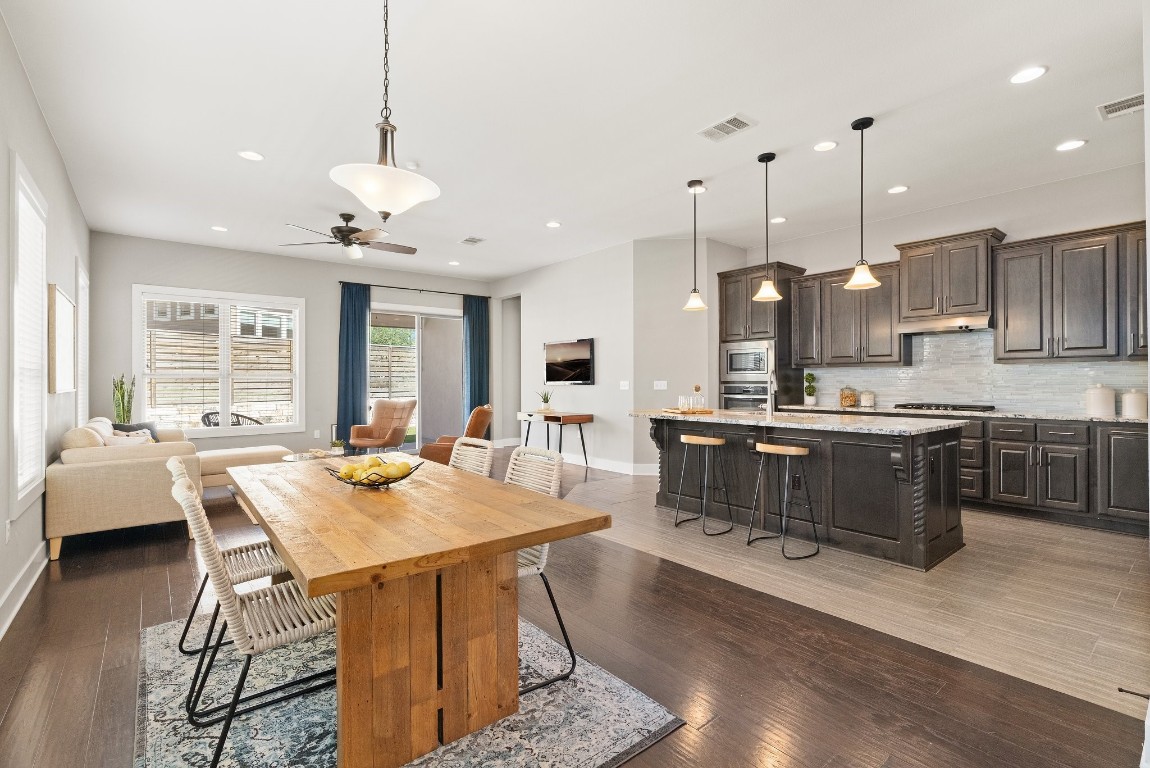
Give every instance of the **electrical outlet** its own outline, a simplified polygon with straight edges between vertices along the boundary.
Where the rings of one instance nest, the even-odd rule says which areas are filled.
[[[620,390],[629,390],[630,388],[629,381],[620,381],[619,386]]]
[[[314,430],[313,436],[315,439],[319,439],[321,435],[320,434],[320,430],[316,429],[317,430]]]
[[[791,480],[791,486],[792,490],[797,491],[801,490],[801,475],[797,474],[793,474]]]
[[[663,380],[655,380],[654,383],[654,390],[667,390],[668,386],[668,382]]]

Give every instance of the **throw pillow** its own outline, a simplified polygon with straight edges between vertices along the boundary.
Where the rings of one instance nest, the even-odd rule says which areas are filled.
[[[136,445],[140,445],[147,444],[151,442],[150,438],[141,434],[140,436],[113,436],[109,438],[105,438],[105,444],[109,446]]]
[[[78,427],[69,430],[62,435],[60,448],[64,450],[83,448],[99,447],[104,445],[104,439],[100,434],[90,428],[82,427]]]
[[[114,431],[114,437],[144,437],[147,443],[153,443],[158,442],[153,439],[150,432],[145,429],[129,432],[118,431],[118,430]]]
[[[158,442],[159,440],[155,422],[143,422],[136,424],[112,424],[113,430],[126,433],[132,433],[142,430],[146,430],[154,441]]]

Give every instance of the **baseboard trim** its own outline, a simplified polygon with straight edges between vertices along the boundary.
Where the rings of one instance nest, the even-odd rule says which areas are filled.
[[[593,468],[629,475],[658,475],[658,464],[636,464],[629,462],[601,459],[594,457],[590,457],[589,466]],[[582,453],[565,453],[563,456],[565,463],[580,466],[584,466]]]
[[[42,544],[34,550],[14,582],[0,600],[0,640],[2,640],[39,576],[48,562],[47,554]]]
[[[522,443],[522,439],[518,437],[513,438],[505,438],[494,440],[495,447],[500,448],[513,447],[517,447]]]

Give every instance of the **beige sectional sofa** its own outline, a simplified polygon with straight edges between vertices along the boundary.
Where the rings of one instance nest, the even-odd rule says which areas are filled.
[[[104,440],[113,436],[112,423],[106,418],[97,418],[84,425],[67,431],[62,438],[60,458],[46,469],[45,532],[52,561],[59,558],[63,537],[158,523],[184,521],[183,511],[171,496],[172,479],[165,465],[170,456],[183,456],[188,474],[201,492],[204,486],[222,486],[228,483],[227,467],[275,462],[291,451],[281,446],[213,450],[199,452],[180,429],[157,429],[158,442],[136,445],[107,445]]]

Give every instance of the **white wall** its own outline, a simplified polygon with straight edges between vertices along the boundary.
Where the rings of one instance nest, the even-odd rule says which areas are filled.
[[[92,318],[91,415],[109,415],[112,377],[132,370],[131,296],[133,283],[305,298],[306,303],[305,330],[305,431],[297,433],[195,439],[201,449],[276,443],[298,450],[326,445],[336,416],[340,280],[487,295],[486,283],[364,267],[123,236],[96,232],[91,239],[92,278],[91,289]],[[373,303],[417,307],[458,305],[459,298],[402,291],[373,291]],[[137,390],[137,417],[141,416],[142,394]],[[317,428],[322,438],[311,437]]]
[[[539,406],[538,391],[544,389],[544,342],[590,337],[595,339],[595,385],[547,387],[556,393],[551,406],[558,411],[594,413],[595,423],[584,427],[591,466],[629,472],[632,461],[632,421],[627,414],[631,406],[631,392],[619,389],[619,382],[634,379],[633,286],[633,245],[626,243],[493,283],[491,294],[499,298],[519,296],[522,314],[520,400],[523,409]],[[566,428],[564,451],[568,460],[582,462],[576,428]],[[543,428],[532,428],[531,445],[543,445]],[[492,338],[502,339],[502,313],[492,313],[497,325]],[[499,376],[495,389],[502,390],[503,374],[500,366],[494,366]],[[557,448],[557,428],[553,428],[552,448]]]
[[[43,538],[42,500],[39,496],[23,509],[12,509],[8,476],[12,463],[10,437],[11,433],[11,279],[15,255],[10,227],[12,219],[10,150],[18,155],[47,202],[47,281],[58,285],[74,300],[76,296],[78,266],[88,264],[88,228],[67,175],[66,168],[40,110],[6,26],[0,20],[0,247],[3,251],[5,266],[0,271],[0,392],[0,467],[4,473],[0,494],[0,524],[12,520],[10,531],[0,531],[0,636],[7,627],[30,585],[47,559]],[[48,395],[46,443],[49,462],[57,452],[59,436],[74,425],[76,409],[75,393]]]
[[[496,383],[493,387],[494,407],[493,439],[507,445],[518,444],[520,437],[520,425],[515,416],[521,407],[522,388],[521,375],[521,300],[517,295],[500,300],[493,300],[491,309],[493,318],[499,318],[495,325],[501,331],[496,335],[493,331],[492,360],[492,372]]]
[[[1145,170],[1143,163],[1009,192],[866,224],[866,258],[875,263],[894,261],[899,257],[896,244],[993,227],[1005,232],[1009,241],[1124,223],[1146,219]],[[858,227],[852,227],[798,239],[771,243],[771,259],[807,268],[808,274],[850,268],[858,258]],[[748,252],[748,264],[759,263],[763,258],[763,247],[755,247]]]

